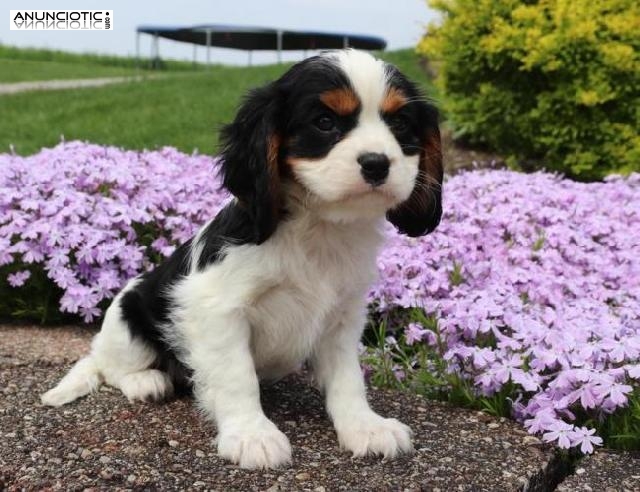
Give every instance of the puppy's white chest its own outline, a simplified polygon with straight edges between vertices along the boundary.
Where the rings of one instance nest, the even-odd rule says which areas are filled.
[[[252,341],[251,346],[257,371],[261,377],[269,379],[281,377],[297,367],[310,356],[316,343],[325,332],[339,322],[339,314],[347,302],[365,302],[355,293],[363,293],[373,278],[372,272],[374,267],[375,245],[364,255],[355,255],[353,251],[334,245],[319,244],[311,248],[301,245],[288,249],[279,248],[283,256],[270,259],[280,267],[272,270],[270,280],[248,308],[247,313],[252,329]]]
[[[257,370],[263,378],[278,378],[294,369],[310,355],[317,340],[331,323],[331,314],[337,310],[340,299],[349,288],[345,278],[336,271],[326,272],[310,269],[303,274],[287,275],[257,298],[255,304],[249,308],[248,315],[252,330],[252,350]]]

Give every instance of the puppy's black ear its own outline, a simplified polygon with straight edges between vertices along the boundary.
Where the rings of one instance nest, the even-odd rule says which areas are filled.
[[[437,114],[436,109],[428,106],[427,125],[420,156],[418,173],[413,191],[407,200],[387,213],[387,219],[396,226],[399,231],[412,237],[416,237],[428,234],[436,228],[440,221],[442,213],[441,188],[443,177],[443,169],[440,133],[437,124]]]
[[[278,133],[279,94],[274,83],[252,91],[244,100],[233,122],[223,128],[221,135],[222,146],[221,155],[221,165],[222,183],[238,200],[239,206],[245,210],[253,224],[254,232],[254,243],[260,244],[270,237],[276,228],[281,211],[279,164],[280,135]]]

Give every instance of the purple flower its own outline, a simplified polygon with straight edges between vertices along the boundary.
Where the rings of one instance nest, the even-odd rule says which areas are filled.
[[[31,276],[31,272],[27,270],[16,272],[8,275],[7,278],[8,283],[13,287],[19,287],[23,285]]]
[[[155,243],[151,248],[162,255],[170,255],[177,242],[186,241],[201,224],[217,212],[230,197],[221,191],[214,170],[215,159],[205,156],[182,154],[172,149],[149,152],[135,152],[70,141],[28,157],[0,153],[0,265],[29,264],[44,271],[50,280],[63,290],[60,311],[78,313],[89,323],[102,314],[98,306],[103,300],[113,297],[126,280],[148,268],[150,264],[147,254],[151,253],[136,232],[141,230],[167,238],[164,243]],[[24,275],[13,275],[6,278],[12,285],[24,283]]]
[[[526,426],[531,433],[538,433],[552,429],[558,421],[554,409],[546,408],[535,413],[534,417],[530,419],[526,419],[524,422],[525,428]],[[526,409],[524,411],[526,414]]]
[[[628,370],[629,377],[636,379],[640,379],[640,364],[636,364],[634,365],[629,365],[627,368],[627,372]]]
[[[404,333],[407,345],[412,345],[417,342],[419,342],[425,337],[429,330],[425,329],[418,323],[409,323]]]
[[[496,355],[494,351],[488,348],[481,348],[475,347],[472,352],[473,363],[476,368],[481,369],[488,366],[493,363],[496,359]]]
[[[518,368],[522,365],[522,361],[520,355],[512,355],[506,359],[502,359],[494,364],[494,373],[497,380],[501,383],[506,383],[511,377],[513,371]]]
[[[406,376],[405,372],[399,365],[395,365],[392,367],[392,371],[396,380],[400,382],[404,380]]]
[[[608,388],[604,387],[601,391],[601,394],[608,394],[609,399],[614,405],[621,406],[625,405],[627,402],[627,394],[634,390],[630,385],[615,383]]]
[[[574,426],[565,422],[557,421],[550,425],[550,430],[542,435],[545,442],[557,442],[557,444],[560,448],[567,449],[571,447],[571,437],[573,434]]]
[[[571,403],[579,399],[581,405],[584,409],[588,409],[595,408],[599,405],[603,398],[600,396],[596,386],[589,384],[584,384],[574,391],[568,395],[568,398]]]
[[[580,446],[582,453],[589,454],[594,451],[593,445],[601,446],[603,442],[602,438],[595,436],[595,429],[588,429],[585,427],[577,427],[569,433],[569,437],[572,446]]]

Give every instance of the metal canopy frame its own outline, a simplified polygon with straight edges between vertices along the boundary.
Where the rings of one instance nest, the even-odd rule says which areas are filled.
[[[383,50],[386,46],[386,42],[383,38],[365,35],[357,34],[289,30],[254,27],[219,25],[199,25],[188,27],[138,26],[136,33],[136,60],[140,60],[140,35],[144,33],[153,36],[151,47],[151,60],[159,59],[159,37],[193,44],[193,62],[196,63],[196,46],[201,45],[206,47],[206,63],[211,64],[211,56],[210,51],[212,47],[220,47],[244,50],[248,52],[248,61],[251,66],[253,51],[276,51],[278,63],[282,62],[282,51],[302,51],[324,49],[334,49],[351,47],[368,50]]]

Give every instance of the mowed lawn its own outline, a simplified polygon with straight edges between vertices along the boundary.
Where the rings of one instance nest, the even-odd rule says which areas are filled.
[[[62,79],[73,79],[136,75],[144,74],[149,70],[139,70],[136,68],[149,67],[150,61],[144,58],[137,61],[132,57],[120,57],[87,53],[74,53],[44,49],[20,48],[0,44],[0,83],[8,83]],[[192,63],[180,61],[163,62],[163,68],[173,71],[192,71],[196,69],[203,69],[205,65],[199,64],[194,67]]]
[[[231,120],[242,96],[249,89],[263,84],[280,76],[290,65],[283,64],[251,67],[212,66],[208,70],[159,72],[163,77],[96,88],[43,92],[32,92],[0,96],[0,152],[8,152],[12,147],[17,154],[25,155],[36,152],[41,148],[55,145],[63,138],[67,140],[79,139],[97,143],[114,145],[130,149],[153,149],[167,145],[174,146],[185,152],[215,153],[217,145],[217,132],[221,125]],[[412,50],[402,50],[382,55],[420,83],[432,94],[431,83]],[[78,63],[80,67],[89,65]]]
[[[42,61],[7,59],[0,58],[0,83],[10,83],[62,79],[75,79],[94,78],[135,75],[136,73],[135,69],[123,67],[92,65],[87,65],[75,63],[52,61]]]
[[[195,150],[205,153],[214,153],[216,142],[216,130],[221,123],[229,121],[243,92],[280,74],[284,66],[246,70],[217,67],[206,73],[170,74],[161,79],[128,82],[97,88],[21,93],[0,98],[0,151],[8,151],[12,144],[16,153],[24,155],[36,152],[41,148],[55,145],[63,138],[67,140],[78,139],[103,144],[109,144],[131,149],[150,149],[170,145],[189,153]]]

